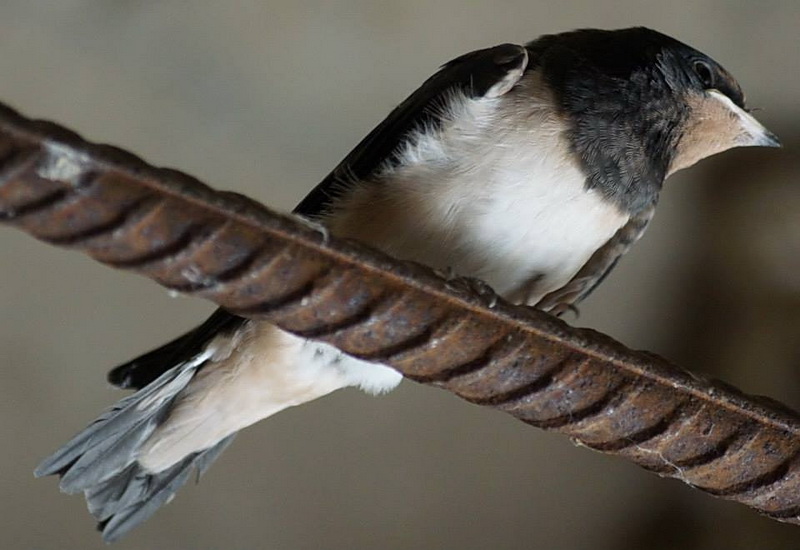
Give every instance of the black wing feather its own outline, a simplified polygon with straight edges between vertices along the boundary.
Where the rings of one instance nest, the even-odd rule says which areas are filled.
[[[208,342],[217,335],[232,333],[244,323],[245,319],[230,313],[223,309],[219,308],[203,323],[191,331],[176,339],[139,357],[120,365],[109,372],[107,378],[110,383],[121,388],[141,389],[155,380],[167,370],[184,361],[191,359],[200,353]]]
[[[477,98],[484,96],[491,87],[508,74],[509,70],[519,67],[526,54],[523,46],[511,44],[502,44],[497,46],[468,53],[445,64],[394,110],[355,147],[336,168],[302,200],[293,212],[308,217],[316,217],[325,213],[338,195],[345,191],[348,184],[366,179],[380,168],[395,161],[395,156],[409,135],[419,128],[437,129],[442,121],[441,112],[453,91],[458,90],[468,97]]]

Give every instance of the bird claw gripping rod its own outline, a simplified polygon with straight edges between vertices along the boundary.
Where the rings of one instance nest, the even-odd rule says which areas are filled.
[[[574,328],[544,312],[507,303],[479,282],[444,276],[416,263],[402,262],[354,242],[329,237],[324,230],[293,216],[278,214],[241,195],[219,192],[180,172],[152,167],[133,155],[109,146],[92,144],[54,123],[29,120],[0,104],[0,220],[49,243],[77,249],[110,266],[137,272],[172,290],[208,299],[241,316],[268,320],[299,336],[327,342],[354,356],[392,366],[412,380],[441,387],[473,403],[501,410],[531,425],[563,433],[586,447],[627,459],[662,476],[673,477],[713,495],[741,502],[776,520],[800,524],[800,416],[779,403],[743,394],[732,387],[691,374],[650,353],[631,350],[597,331]]]

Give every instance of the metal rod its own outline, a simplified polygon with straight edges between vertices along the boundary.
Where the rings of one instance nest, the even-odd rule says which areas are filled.
[[[621,456],[663,476],[674,477],[714,495],[744,503],[777,520],[800,524],[800,416],[777,402],[748,396],[729,386],[691,374],[654,355],[631,350],[597,331],[574,328],[544,312],[508,304],[476,280],[450,279],[418,264],[399,261],[353,242],[337,239],[293,216],[277,214],[242,195],[218,192],[179,171],[154,168],[131,154],[109,146],[92,144],[53,123],[28,120],[0,103],[0,220],[49,243],[78,249],[107,265],[140,273],[173,290],[208,299],[239,315],[269,320],[295,334],[327,342],[352,355],[390,365],[414,380],[446,389],[473,403],[503,410],[526,423],[565,434],[587,447]]]

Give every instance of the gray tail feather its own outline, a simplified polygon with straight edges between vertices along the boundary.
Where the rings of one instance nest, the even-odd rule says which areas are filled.
[[[219,442],[213,447],[186,457],[180,462],[163,471],[153,474],[143,470],[136,462],[132,464],[117,476],[85,491],[89,510],[98,521],[98,528],[106,542],[116,541],[132,529],[147,519],[163,505],[170,501],[178,489],[186,483],[194,467],[200,477],[207,468],[230,443],[235,436],[231,435]]]
[[[100,522],[98,526],[107,542],[116,540],[154,513],[159,507],[169,501],[177,490],[187,481],[194,467],[201,476],[232,439],[231,435],[214,446],[191,455],[163,471],[150,473],[137,462],[138,453],[144,443],[166,417],[176,396],[192,379],[196,371],[209,357],[203,353],[189,361],[173,367],[143,389],[125,398],[102,414],[98,419],[49,457],[42,461],[34,472],[37,477],[56,474],[61,476],[60,489],[68,494],[84,491],[90,513]]]

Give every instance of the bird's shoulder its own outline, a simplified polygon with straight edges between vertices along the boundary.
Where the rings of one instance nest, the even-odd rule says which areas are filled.
[[[468,98],[478,98],[501,95],[510,89],[522,76],[528,64],[528,54],[525,46],[513,44],[502,44],[497,46],[467,53],[445,64],[399,105],[346,156],[342,162],[315,187],[295,209],[295,213],[310,217],[316,217],[326,213],[336,198],[355,182],[364,180],[383,167],[390,165],[398,160],[397,154],[412,134],[421,128],[429,132],[440,127],[447,111],[447,104],[456,93]]]

